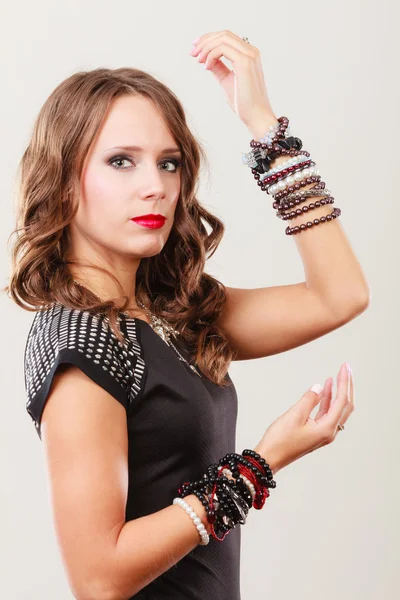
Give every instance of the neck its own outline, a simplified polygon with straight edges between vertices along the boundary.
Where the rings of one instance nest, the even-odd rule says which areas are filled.
[[[76,227],[72,223],[69,232],[69,246],[66,258],[69,262],[69,269],[74,279],[104,301],[124,296],[128,298],[128,309],[139,309],[136,299],[136,275],[142,258],[125,256],[111,251],[106,252],[105,248],[97,244],[93,240],[87,241],[83,235],[79,235]]]

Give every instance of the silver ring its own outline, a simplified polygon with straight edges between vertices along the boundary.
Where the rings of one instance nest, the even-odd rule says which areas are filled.
[[[343,431],[345,429],[344,425],[339,424],[338,427],[339,431]]]
[[[242,38],[245,42],[250,43],[247,37],[243,36],[245,37],[242,37]]]

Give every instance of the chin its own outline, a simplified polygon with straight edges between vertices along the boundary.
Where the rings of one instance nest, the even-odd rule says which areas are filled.
[[[132,244],[127,246],[124,250],[124,255],[129,255],[133,257],[137,257],[144,258],[155,256],[161,252],[165,245],[165,240],[147,240],[147,243],[137,244]]]

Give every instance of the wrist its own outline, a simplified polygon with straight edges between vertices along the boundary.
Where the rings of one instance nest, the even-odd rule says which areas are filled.
[[[247,126],[253,138],[258,141],[266,134],[271,126],[277,124],[278,120],[273,113],[266,112],[254,118],[254,120]]]
[[[275,457],[273,451],[265,445],[260,442],[253,450],[258,453],[268,464],[274,477],[281,468],[278,461],[277,457]]]

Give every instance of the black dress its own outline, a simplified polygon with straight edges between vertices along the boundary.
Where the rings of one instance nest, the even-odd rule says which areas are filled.
[[[126,341],[125,346],[119,343],[106,321],[85,311],[71,310],[58,304],[36,313],[28,335],[25,352],[25,383],[27,394],[27,408],[41,440],[40,421],[52,379],[59,364],[73,363],[105,389],[127,409],[129,486],[126,508],[126,521],[150,514],[169,506],[177,495],[177,489],[183,482],[199,478],[211,463],[215,463],[228,452],[235,452],[237,409],[237,394],[230,375],[225,376],[231,385],[224,388],[193,372],[152,328],[146,321],[121,315],[121,328]],[[217,600],[240,600],[240,526],[236,526],[221,543],[211,537],[208,546],[198,545],[176,564],[132,597],[136,600],[204,600],[207,596]],[[172,340],[184,358],[190,360],[178,337]]]

